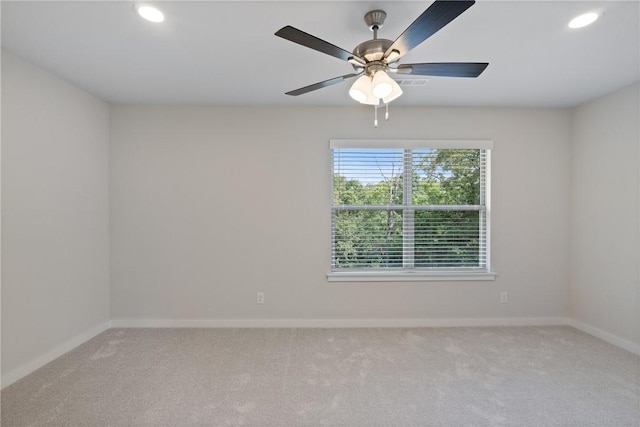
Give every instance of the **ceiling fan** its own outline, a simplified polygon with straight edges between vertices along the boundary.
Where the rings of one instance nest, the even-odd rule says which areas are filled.
[[[373,32],[373,39],[365,41],[354,48],[352,53],[291,26],[286,26],[277,31],[274,35],[349,62],[353,67],[355,72],[320,82],[287,92],[287,95],[297,96],[339,83],[345,80],[359,76],[349,91],[350,96],[361,103],[377,106],[391,102],[402,94],[401,87],[386,73],[410,75],[455,77],[478,77],[487,67],[489,63],[453,62],[402,64],[398,62],[403,56],[444,27],[473,5],[476,1],[452,1],[436,0],[394,41],[377,38],[378,31],[383,25],[387,14],[381,10],[371,10],[365,16],[365,22]]]

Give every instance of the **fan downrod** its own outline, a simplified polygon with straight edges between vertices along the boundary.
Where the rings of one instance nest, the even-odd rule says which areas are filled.
[[[390,40],[377,38],[377,30],[382,27],[387,16],[386,12],[382,10],[371,10],[365,14],[364,18],[365,22],[374,34],[373,39],[365,41],[354,48],[353,53],[357,56],[364,59],[368,63],[365,67],[366,72],[371,75],[379,69],[386,69],[386,64],[383,60],[383,53],[394,43]],[[357,71],[358,67],[354,67]]]

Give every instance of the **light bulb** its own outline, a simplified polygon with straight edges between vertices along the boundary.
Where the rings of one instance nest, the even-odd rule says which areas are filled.
[[[372,80],[372,94],[377,98],[384,98],[391,94],[393,89],[392,84],[393,80],[383,71],[377,71]]]
[[[355,100],[361,103],[365,102],[368,98],[371,91],[371,78],[367,75],[363,75],[354,82],[349,91],[349,95]]]

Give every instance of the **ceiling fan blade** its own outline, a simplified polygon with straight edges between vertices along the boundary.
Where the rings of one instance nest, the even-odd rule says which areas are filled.
[[[404,55],[441,29],[452,21],[475,3],[475,1],[443,1],[437,0],[418,17],[392,44],[385,53],[386,58],[393,50],[397,50],[400,56]]]
[[[286,95],[296,96],[300,95],[326,87],[339,83],[347,79],[361,75],[363,73],[355,73],[333,78],[307,86],[291,91],[287,92]]]
[[[276,32],[275,35],[298,44],[305,46],[328,55],[333,56],[346,61],[355,56],[354,54],[325,41],[291,26],[285,26]]]
[[[489,63],[419,63],[417,64],[402,64],[397,67],[397,74],[404,74],[421,75],[432,76],[457,77],[477,77],[485,70]]]

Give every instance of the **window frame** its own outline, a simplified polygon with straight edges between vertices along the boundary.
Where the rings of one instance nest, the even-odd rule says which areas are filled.
[[[330,139],[329,144],[331,155],[330,180],[330,204],[331,218],[330,247],[333,248],[335,236],[334,222],[334,210],[349,208],[333,206],[334,188],[333,184],[334,166],[333,150],[342,148],[363,149],[479,149],[486,150],[486,161],[484,171],[485,187],[480,189],[480,205],[463,205],[472,210],[481,210],[485,212],[484,218],[485,248],[486,268],[431,269],[395,268],[370,270],[366,269],[354,269],[334,270],[331,264],[332,248],[330,252],[330,268],[326,278],[331,282],[393,282],[416,281],[494,281],[496,274],[491,271],[490,245],[491,241],[491,154],[494,145],[492,140],[440,140],[364,139]],[[406,239],[407,233],[403,226],[403,253],[412,242]],[[405,219],[405,212],[416,212],[412,209],[406,209],[407,205],[403,200],[403,223]],[[407,165],[412,159],[407,156],[405,151],[403,166],[405,171]],[[404,180],[405,187],[412,185],[408,180]],[[403,192],[405,200],[408,195]]]

